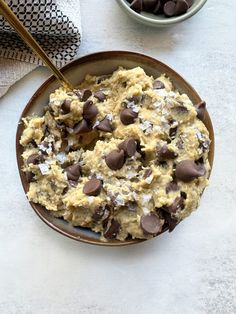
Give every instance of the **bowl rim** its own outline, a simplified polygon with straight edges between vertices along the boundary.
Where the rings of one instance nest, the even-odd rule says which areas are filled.
[[[155,26],[166,26],[178,23],[183,21],[193,16],[194,15],[206,4],[207,0],[198,0],[198,2],[195,7],[187,11],[186,13],[179,16],[166,18],[167,19],[156,19],[142,15],[141,14],[136,12],[130,8],[128,2],[125,0],[117,0],[117,1],[126,12],[130,15],[137,20],[144,22],[147,24]]]
[[[177,76],[192,92],[201,102],[201,99],[196,91],[183,77],[170,67],[164,63],[150,56],[136,52],[119,50],[113,50],[111,51],[101,51],[85,55],[70,62],[60,69],[64,73],[72,67],[80,66],[81,64],[103,59],[107,56],[112,59],[117,56],[124,55],[131,57],[138,58],[157,64],[165,68],[173,74],[173,76]],[[17,165],[23,189],[26,195],[28,184],[26,181],[25,175],[21,168],[23,164],[21,155],[22,147],[19,142],[23,129],[23,125],[22,120],[27,114],[34,102],[41,94],[52,82],[57,81],[56,77],[54,75],[50,75],[39,87],[34,93],[24,108],[19,118],[17,127],[15,140]],[[133,239],[121,241],[117,240],[109,240],[105,243],[99,239],[92,239],[89,237],[84,235],[80,236],[75,236],[55,225],[51,222],[40,212],[39,208],[44,206],[28,201],[35,212],[41,220],[54,230],[71,239],[81,242],[95,245],[113,247],[124,246],[143,242],[148,239]],[[211,167],[211,170],[208,177],[209,178],[212,170],[214,159],[214,131],[211,119],[207,111],[206,112],[209,129],[207,128],[211,136],[211,148],[208,156]],[[169,229],[165,229],[155,236],[157,236],[167,231]],[[150,239],[156,238],[154,237]]]

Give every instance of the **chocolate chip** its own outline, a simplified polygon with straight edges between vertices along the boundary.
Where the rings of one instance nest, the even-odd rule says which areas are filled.
[[[180,196],[179,196],[177,197],[176,197],[173,203],[169,206],[163,207],[163,209],[170,213],[176,213],[179,209],[183,209],[184,207],[184,198]]]
[[[94,222],[97,222],[101,220],[106,220],[110,215],[110,211],[107,205],[105,206],[97,206],[94,210],[94,214],[93,212],[92,218]]]
[[[102,91],[98,91],[94,93],[94,97],[98,99],[100,102],[104,102],[105,98],[106,100],[106,96]]]
[[[127,210],[132,212],[136,212],[138,207],[137,204],[137,202],[135,201],[128,201],[126,204],[125,209],[127,209]]]
[[[130,6],[130,8],[138,13],[140,13],[142,10],[143,9],[142,0],[133,0],[133,1]]]
[[[142,97],[140,96],[134,95],[130,97],[127,99],[129,102],[135,102],[133,103],[138,104],[141,100]]]
[[[74,133],[74,129],[67,126],[66,127],[66,132],[70,134],[73,134]],[[75,127],[77,124],[74,126]]]
[[[200,140],[199,143],[199,149],[203,150],[201,151],[204,152],[209,148],[210,142],[208,140],[201,142]]]
[[[73,131],[74,134],[82,134],[87,133],[91,131],[86,120],[84,119],[82,120],[74,126]]]
[[[171,232],[175,229],[176,225],[177,227],[178,222],[177,220],[171,217],[171,214],[165,211],[163,211],[163,217],[165,220],[165,222],[167,225],[170,233]]]
[[[156,0],[156,4],[153,10],[154,15],[155,14],[157,14],[161,13],[161,9],[160,11],[161,7],[161,1],[160,0]]]
[[[157,157],[159,161],[163,161],[176,158],[178,155],[178,154],[170,150],[167,145],[163,145],[160,149],[158,149],[157,153]]]
[[[110,75],[101,75],[103,76],[99,76],[97,79],[97,84],[99,84],[103,81],[110,78],[112,76]]]
[[[45,141],[42,142],[38,145],[39,149],[39,151],[43,154],[47,154],[46,151],[49,147],[49,142]]]
[[[154,235],[161,231],[162,226],[161,225],[160,220],[156,214],[149,214],[147,215],[142,215],[140,221],[140,225],[144,232],[145,233],[149,234]]]
[[[124,155],[124,151],[122,150],[119,151],[115,150],[111,152],[105,157],[105,161],[108,167],[112,170],[118,170],[122,168],[124,164],[125,160]]]
[[[206,109],[206,103],[205,101],[201,101],[200,103],[196,105],[197,117],[201,120],[203,120],[205,115]]]
[[[112,218],[111,224],[107,226],[106,230],[104,232],[104,236],[105,238],[110,239],[116,238],[116,237],[119,232],[120,228],[120,224],[117,220],[113,219]]]
[[[149,177],[152,173],[152,169],[146,169],[144,174],[143,177],[145,179]]]
[[[95,178],[91,178],[87,183],[86,182],[83,188],[83,193],[89,196],[96,196],[100,194],[102,186],[102,184],[101,180]]]
[[[70,112],[71,108],[71,102],[73,102],[69,99],[65,99],[61,106],[61,108],[63,112],[64,113],[66,114]]]
[[[175,138],[177,131],[177,127],[173,127],[175,128],[170,128],[169,133],[170,138],[173,139]]]
[[[98,113],[98,110],[96,106],[94,105],[92,100],[88,100],[84,103],[83,108],[83,118],[88,121],[90,121],[95,118]]]
[[[81,174],[81,168],[79,164],[80,163],[76,163],[70,166],[65,169],[67,176],[68,180],[76,181],[80,178]]]
[[[35,176],[36,175],[32,172],[28,171],[26,173],[25,171],[26,179],[27,183],[28,183],[32,182]]]
[[[178,0],[176,3],[175,8],[174,15],[178,16],[179,15],[186,13],[189,7],[187,1],[183,0]]]
[[[201,176],[204,176],[205,172],[205,168],[203,164],[198,164],[198,165],[192,160],[184,160],[177,164],[175,173],[177,178],[182,181],[185,182],[189,182]]]
[[[113,130],[111,123],[111,121],[109,119],[105,118],[101,121],[100,121],[99,125],[96,126],[96,129],[101,130],[99,131],[110,132],[110,134]]]
[[[87,89],[86,89],[82,91],[81,98],[82,101],[86,101],[92,94],[91,90]]]
[[[169,182],[166,187],[166,192],[167,194],[171,192],[175,192],[179,190],[179,189],[178,185],[174,182]]]
[[[148,12],[152,12],[154,9],[156,5],[157,0],[143,0],[143,10],[147,11]]]
[[[183,115],[188,113],[188,110],[185,106],[181,105],[179,106],[177,106],[172,109],[173,111],[180,115]]]
[[[164,4],[168,2],[169,1],[171,0],[160,0],[160,1],[164,7]],[[178,0],[173,0],[176,1]]]
[[[78,181],[68,180],[68,181],[70,185],[70,186],[75,187],[78,185]]]
[[[163,13],[164,11],[165,16],[170,17],[171,17],[175,15],[175,7],[176,5],[174,1],[170,1],[166,2],[163,8]]]
[[[158,160],[154,163],[159,166],[160,166],[165,169],[168,169],[168,163],[165,161],[158,161]]]
[[[73,96],[77,96],[77,98],[81,101],[82,101],[83,91],[77,90],[74,89],[72,94],[70,95]]]
[[[98,222],[103,216],[105,209],[105,207],[99,206],[97,207],[96,207],[92,216],[93,221]]]
[[[61,131],[62,131],[66,130],[66,126],[65,123],[61,122],[60,122],[56,124],[56,127]]]
[[[193,0],[185,0],[187,3],[189,8],[192,6],[193,2]]]
[[[39,150],[42,154],[47,155],[48,155],[48,153],[54,150],[54,147],[53,142],[51,142],[43,141],[43,143],[42,141],[38,147],[39,147]]]
[[[62,192],[62,195],[64,195],[69,191],[69,187],[68,186],[64,188]]]
[[[199,164],[203,164],[204,162],[204,161],[203,157],[200,157],[199,159],[195,161],[197,165]]]
[[[28,161],[26,161],[28,165],[32,163],[33,164],[35,165],[43,161],[44,160],[43,156],[38,154],[39,153],[35,153],[31,155],[30,155],[27,160]]]
[[[180,192],[182,199],[183,197],[186,201],[187,197],[187,194],[185,192],[181,191],[181,194]]]
[[[184,143],[182,139],[180,138],[176,143],[176,147],[181,150],[185,149],[184,148]]]
[[[164,89],[165,87],[164,83],[163,82],[159,80],[155,80],[153,84],[153,89]]]
[[[139,140],[135,141],[137,142],[137,152],[141,155],[141,159],[144,160],[145,160],[146,156],[146,154],[143,149],[144,148],[143,144],[142,146]]]
[[[29,143],[30,144],[35,148],[38,148],[38,146],[33,138]]]
[[[139,13],[143,10],[147,12],[151,12],[154,14],[160,14],[164,13],[166,17],[170,17],[178,15],[183,14],[192,6],[194,0],[143,0],[127,0],[131,5],[129,7]]]
[[[74,92],[67,92],[67,95],[70,96],[74,96]]]
[[[125,153],[128,157],[131,157],[135,155],[137,147],[137,143],[136,142],[133,138],[129,138],[127,139],[123,142],[118,145],[118,146],[119,149],[123,149]]]
[[[120,114],[120,118],[121,122],[125,125],[128,125],[134,123],[135,119],[138,117],[138,113],[137,113],[133,111],[131,110],[133,109],[123,109]]]

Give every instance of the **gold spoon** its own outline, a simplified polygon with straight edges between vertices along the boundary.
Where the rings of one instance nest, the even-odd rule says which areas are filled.
[[[4,0],[0,0],[0,13],[9,23],[21,37],[26,44],[35,52],[53,73],[55,76],[59,81],[66,89],[73,90],[73,86],[72,85],[56,66],[55,66],[42,48],[36,41],[9,7],[5,2]]]

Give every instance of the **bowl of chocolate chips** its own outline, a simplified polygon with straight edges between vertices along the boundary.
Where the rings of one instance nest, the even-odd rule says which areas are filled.
[[[157,27],[163,27],[172,25],[183,21],[189,18],[198,12],[203,6],[207,0],[116,0],[120,6],[126,13],[137,21],[142,23],[146,25]]]
[[[78,59],[63,67],[62,71],[76,88],[70,91],[60,85],[53,75],[36,91],[23,111],[18,124],[16,139],[16,150],[18,166],[23,188],[32,207],[38,216],[51,228],[72,239],[96,245],[117,246],[133,244],[156,237],[166,231],[171,232],[198,207],[202,193],[207,185],[213,163],[214,149],[214,136],[212,124],[204,102],[189,83],[172,69],[161,62],[148,56],[132,52],[120,51],[109,51],[92,54]]]

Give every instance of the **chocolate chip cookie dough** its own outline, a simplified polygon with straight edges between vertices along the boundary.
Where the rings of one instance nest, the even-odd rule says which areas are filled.
[[[69,92],[61,87],[51,94],[43,117],[34,116],[23,118],[25,126],[20,142],[24,149],[22,157],[24,162],[23,170],[29,183],[28,197],[30,201],[43,205],[56,217],[61,217],[76,226],[87,227],[101,234],[101,239],[105,241],[112,239],[124,240],[128,237],[137,238],[150,238],[167,229],[171,232],[177,224],[197,208],[202,193],[208,182],[207,178],[210,170],[208,155],[210,141],[208,132],[202,120],[205,110],[205,102],[194,106],[186,94],[181,94],[164,74],[155,79],[146,75],[142,68],[138,67],[130,70],[119,68],[112,75],[96,77],[88,75],[76,91]]]

